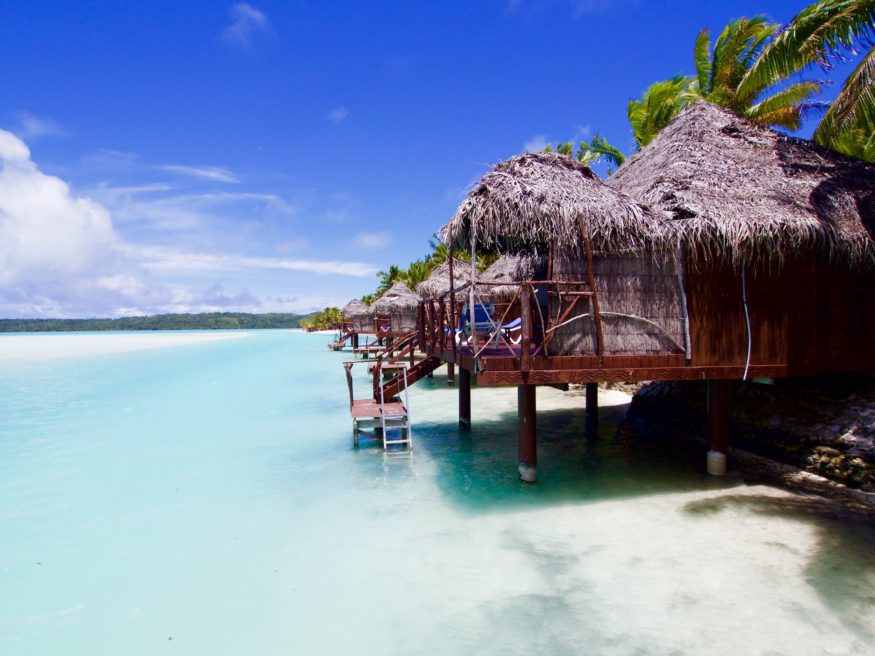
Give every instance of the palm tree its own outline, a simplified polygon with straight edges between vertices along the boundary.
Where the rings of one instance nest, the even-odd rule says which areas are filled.
[[[379,284],[376,293],[377,299],[384,294],[394,283],[402,281],[404,272],[398,266],[393,264],[385,271],[380,271],[376,274],[379,280]]]
[[[726,26],[711,49],[710,31],[705,29],[700,32],[695,42],[694,53],[696,76],[689,89],[692,98],[701,98],[730,109],[756,123],[794,130],[800,128],[803,112],[812,105],[809,100],[820,91],[820,85],[812,81],[802,81],[774,89],[790,75],[751,75],[751,71],[758,63],[777,32],[778,26],[761,17],[736,19]]]
[[[589,166],[599,161],[606,161],[608,168],[608,175],[612,174],[615,170],[625,162],[626,156],[617,148],[609,143],[606,138],[601,136],[596,133],[590,142],[580,140],[576,159]]]
[[[642,97],[637,100],[630,100],[627,107],[627,114],[638,149],[646,145],[686,106],[696,99],[690,92],[690,87],[695,78],[683,76],[676,76],[668,80],[654,83],[645,90]]]
[[[435,267],[426,261],[421,260],[417,260],[410,263],[407,269],[402,272],[402,279],[409,288],[414,289],[422,282],[426,280]]]
[[[802,11],[763,50],[755,63],[746,74],[741,83],[744,89],[770,84],[815,64],[827,69],[837,61],[843,61],[860,50],[867,50],[820,121],[813,135],[814,140],[848,154],[871,153],[871,128],[875,120],[875,0],[819,0]]]

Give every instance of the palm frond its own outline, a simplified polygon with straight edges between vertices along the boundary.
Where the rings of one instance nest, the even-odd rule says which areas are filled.
[[[851,126],[857,124],[875,123],[875,48],[872,48],[862,59],[854,70],[848,77],[839,95],[833,102],[814,132],[813,139],[818,142],[827,145],[841,133]]]
[[[698,87],[702,92],[707,93],[710,89],[711,76],[712,72],[710,53],[710,31],[707,29],[702,29],[697,36],[694,48],[694,57],[696,69],[696,78],[698,83]]]
[[[739,84],[739,96],[753,98],[759,90],[768,87],[812,64],[828,67],[832,59],[841,59],[843,51],[850,51],[859,43],[870,43],[875,33],[875,0],[820,0],[806,8],[791,20],[763,50]]]
[[[797,115],[801,113],[801,106],[813,96],[820,92],[820,86],[811,80],[790,85],[784,89],[751,106],[743,115],[757,123],[762,123],[760,117],[767,116],[779,111],[792,107],[797,110]]]
[[[606,138],[600,136],[596,133],[590,142],[582,141],[579,144],[579,149],[577,155],[578,160],[582,163],[590,166],[598,161],[604,161],[608,164],[609,175],[625,162],[626,157],[620,150],[609,143]]]

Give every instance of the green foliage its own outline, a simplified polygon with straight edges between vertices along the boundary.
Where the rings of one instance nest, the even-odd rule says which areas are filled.
[[[375,294],[377,298],[383,295],[391,286],[397,282],[402,281],[403,277],[403,271],[398,266],[393,264],[385,271],[380,271],[376,274],[379,280],[379,284]]]
[[[688,86],[689,98],[700,98],[727,108],[756,123],[796,130],[800,127],[803,113],[812,97],[820,92],[820,85],[812,81],[801,81],[775,90],[775,86],[784,83],[790,74],[774,70],[772,76],[750,75],[768,48],[779,26],[761,17],[736,19],[727,25],[710,49],[710,32],[706,28],[698,34],[694,47],[695,77]]]
[[[841,153],[870,162],[875,162],[875,124],[862,119],[859,124],[845,128],[830,138],[829,147]]]
[[[300,322],[300,326],[306,329],[325,330],[332,329],[334,326],[342,321],[342,315],[340,310],[335,307],[327,307],[321,311],[308,315]]]
[[[695,100],[690,90],[695,78],[680,76],[676,76],[668,80],[653,83],[645,91],[641,98],[636,100],[630,100],[627,107],[627,114],[638,149],[646,145],[686,106]]]
[[[201,314],[168,314],[136,317],[85,319],[0,319],[0,332],[58,332],[81,331],[145,331],[170,330],[266,329],[294,328],[299,326],[304,315],[285,313],[251,314],[243,313],[203,313]]]
[[[596,133],[590,143],[582,139],[578,145],[578,149],[575,155],[573,142],[559,143],[554,147],[548,143],[543,152],[554,152],[576,158],[585,165],[590,166],[600,161],[605,161],[608,165],[608,173],[610,174],[624,162],[626,157],[619,149],[611,145],[607,140]],[[498,258],[497,254],[492,261]]]

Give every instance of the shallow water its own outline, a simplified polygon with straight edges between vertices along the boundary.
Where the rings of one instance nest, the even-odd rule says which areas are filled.
[[[411,401],[416,449],[413,456],[387,456],[372,442],[353,449],[341,361],[349,355],[326,351],[327,336],[279,331],[245,333],[243,338],[101,354],[93,349],[75,357],[5,361],[0,371],[0,654],[203,654],[461,654],[871,654],[875,649],[875,534],[869,525],[836,518],[825,505],[769,488],[703,476],[701,459],[643,426],[623,422],[623,407],[604,409],[598,435],[585,436],[581,397],[539,388],[539,484],[526,487],[515,480],[515,390],[473,389],[474,430],[466,435],[456,429],[455,391],[440,374],[413,387]]]

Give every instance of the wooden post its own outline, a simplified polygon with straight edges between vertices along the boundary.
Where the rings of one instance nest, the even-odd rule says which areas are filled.
[[[460,367],[459,372],[459,384],[458,388],[459,398],[459,424],[462,429],[470,429],[471,425],[471,372],[467,369]]]
[[[523,283],[520,296],[521,310],[521,330],[520,353],[520,369],[524,372],[529,371],[531,364],[531,341],[532,337],[531,314],[531,301],[532,289],[529,284]]]
[[[352,336],[352,345],[353,349],[355,349],[359,348],[359,335],[356,331]]]
[[[451,362],[447,362],[447,384],[454,384],[455,380],[455,365]]]
[[[537,438],[536,415],[536,386],[527,384],[518,385],[518,467],[520,480],[527,483],[535,483],[537,478],[536,472],[537,466]]]
[[[728,384],[726,380],[709,380],[707,388],[707,418],[709,451],[707,455],[707,469],[709,474],[716,475],[724,475],[726,471],[726,454],[728,442]]]
[[[586,422],[592,424],[598,423],[598,384],[593,382],[586,384],[585,410]]]

